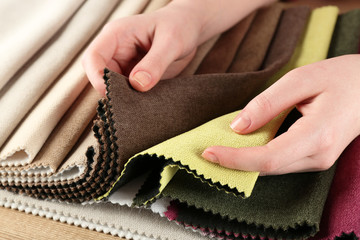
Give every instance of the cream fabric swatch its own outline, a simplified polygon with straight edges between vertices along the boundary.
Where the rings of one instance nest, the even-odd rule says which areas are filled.
[[[198,47],[195,55],[191,61],[183,70],[178,76],[179,77],[183,77],[193,75],[196,71],[204,58],[210,50],[213,47],[220,36],[222,34],[218,34],[213,37],[202,44]]]
[[[151,0],[147,7],[146,8],[143,13],[148,13],[158,10],[158,9],[163,7],[168,4],[171,0]]]
[[[68,154],[80,138],[87,126],[95,116],[97,103],[101,97],[89,83],[88,85],[68,111],[66,113],[46,141],[40,152],[36,156],[33,162],[23,167],[12,167],[4,169],[8,174],[15,172],[21,172],[22,178],[26,177],[27,173],[44,175],[44,170],[48,176],[56,172]]]
[[[1,64],[0,73],[0,89],[4,86],[17,71],[50,39],[71,16],[85,0],[29,0],[25,1],[21,0],[0,0],[0,30],[1,34],[0,43],[0,60]]]
[[[98,149],[97,141],[94,136],[90,128],[85,131],[83,135],[77,143],[72,149],[70,153],[65,157],[61,166],[59,170],[54,173],[49,166],[38,167],[26,169],[22,168],[12,167],[8,168],[0,167],[0,182],[5,183],[9,182],[22,183],[31,183],[44,182],[49,183],[57,181],[69,181],[77,179],[82,177],[87,167],[87,159],[85,153],[89,146],[94,146],[95,149]]]
[[[6,86],[0,93],[0,112],[7,114],[1,114],[0,121],[0,147],[6,140],[22,119],[41,96],[51,84],[55,80],[71,61],[100,26],[118,1],[116,0],[88,0],[60,31],[53,38],[45,48],[34,58],[29,66],[25,66],[20,73],[13,78],[10,86]],[[32,0],[23,2],[29,3],[33,1]]]
[[[5,144],[0,150],[0,160],[1,166],[17,166],[31,163],[52,131],[65,113],[73,103],[88,82],[88,79],[86,78],[81,65],[80,57],[79,56],[75,62],[44,95],[27,116],[20,124]]]
[[[150,0],[136,0],[138,1],[130,0],[122,0],[121,2],[115,10],[111,15],[108,21],[112,21],[116,19],[141,13],[144,9],[147,4]]]
[[[198,240],[203,240],[208,239],[195,232],[186,230],[183,227],[171,222],[148,209],[138,208],[131,208],[109,203],[95,203],[90,205],[72,204],[61,203],[52,201],[45,201],[35,199],[21,195],[14,194],[0,189],[0,206],[16,209],[24,212],[49,218],[58,221],[89,229],[107,233],[117,236],[124,237],[128,239],[140,239],[181,240],[187,239]]]

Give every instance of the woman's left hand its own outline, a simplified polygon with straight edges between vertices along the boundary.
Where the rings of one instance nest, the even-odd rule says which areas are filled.
[[[346,147],[360,132],[360,55],[347,55],[329,59],[295,69],[291,71],[266,90],[252,100],[231,123],[231,129],[240,134],[246,134],[252,132],[261,127],[283,111],[295,105],[303,116],[294,123],[287,131],[263,146],[244,148],[234,148],[219,146],[213,146],[206,149],[202,155],[205,159],[229,168],[250,171],[258,171],[263,175],[275,175],[296,172],[301,172],[325,170],[331,167]]]

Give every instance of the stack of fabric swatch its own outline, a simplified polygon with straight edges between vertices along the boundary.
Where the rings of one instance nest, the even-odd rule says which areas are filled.
[[[360,27],[360,10],[354,10],[339,16],[337,7],[325,7],[313,10],[303,7],[285,9],[276,4],[253,12],[230,29],[200,45],[191,63],[175,78],[162,81],[148,93],[140,93],[131,88],[128,78],[105,68],[104,79],[107,89],[107,97],[102,99],[90,85],[80,63],[82,51],[105,23],[117,18],[153,11],[167,4],[166,0],[147,1],[117,0],[70,0],[53,1],[47,5],[39,0],[31,0],[32,15],[25,8],[16,8],[17,14],[24,14],[18,19],[11,12],[17,1],[5,0],[0,3],[1,15],[10,25],[0,25],[0,46],[2,63],[0,74],[0,189],[0,205],[107,233],[133,239],[302,239],[311,237],[315,239],[354,238],[360,235],[360,205],[354,200],[360,195],[360,138],[355,139],[340,157],[336,166],[322,172],[290,174],[279,176],[259,177],[259,173],[227,169],[202,159],[200,154],[207,146],[220,145],[236,147],[247,147],[263,145],[286,130],[300,115],[289,108],[253,134],[237,135],[228,127],[229,123],[251,98],[275,82],[292,69],[328,58],[359,52]],[[30,38],[25,45],[22,36],[29,33]]]

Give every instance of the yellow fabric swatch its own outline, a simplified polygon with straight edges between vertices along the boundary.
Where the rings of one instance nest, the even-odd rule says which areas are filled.
[[[166,166],[161,174],[160,187],[160,193],[166,186],[176,172],[177,169],[185,167],[196,172],[197,177],[202,176],[201,180],[208,182],[211,185],[219,183],[223,186],[234,188],[240,193],[244,193],[244,197],[249,197],[255,184],[259,173],[257,172],[247,172],[225,168],[205,160],[201,156],[202,151],[211,145],[220,145],[232,147],[250,147],[264,145],[272,139],[290,110],[286,110],[262,128],[253,133],[245,135],[239,135],[233,132],[229,126],[230,123],[239,112],[235,112],[222,116],[192,130],[170,139],[146,150],[132,157],[125,166],[123,173],[125,173],[127,165],[131,160],[140,155],[148,154],[152,155],[163,156],[167,159],[170,159],[179,164]],[[269,82],[274,82],[292,69],[308,64],[325,59],[327,54],[338,13],[338,8],[330,6],[317,9],[313,11],[303,37],[289,63],[270,79]]]

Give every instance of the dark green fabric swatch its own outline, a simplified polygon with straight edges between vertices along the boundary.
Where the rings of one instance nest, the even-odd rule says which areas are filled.
[[[339,16],[335,28],[330,48],[328,55],[328,58],[334,57],[342,55],[358,53],[359,42],[360,36],[360,9],[355,9]]]
[[[164,196],[168,196],[174,199],[178,199],[183,202],[188,204],[180,209],[177,221],[192,225],[203,227],[256,236],[283,238],[298,238],[307,237],[315,234],[318,230],[323,208],[334,173],[335,167],[333,167],[329,170],[324,172],[291,174],[279,176],[275,176],[259,177],[254,189],[251,197],[246,199],[242,199],[215,189],[199,181],[195,181],[190,175],[186,174],[182,171],[178,172],[162,193]],[[187,207],[187,205],[195,207]]]

